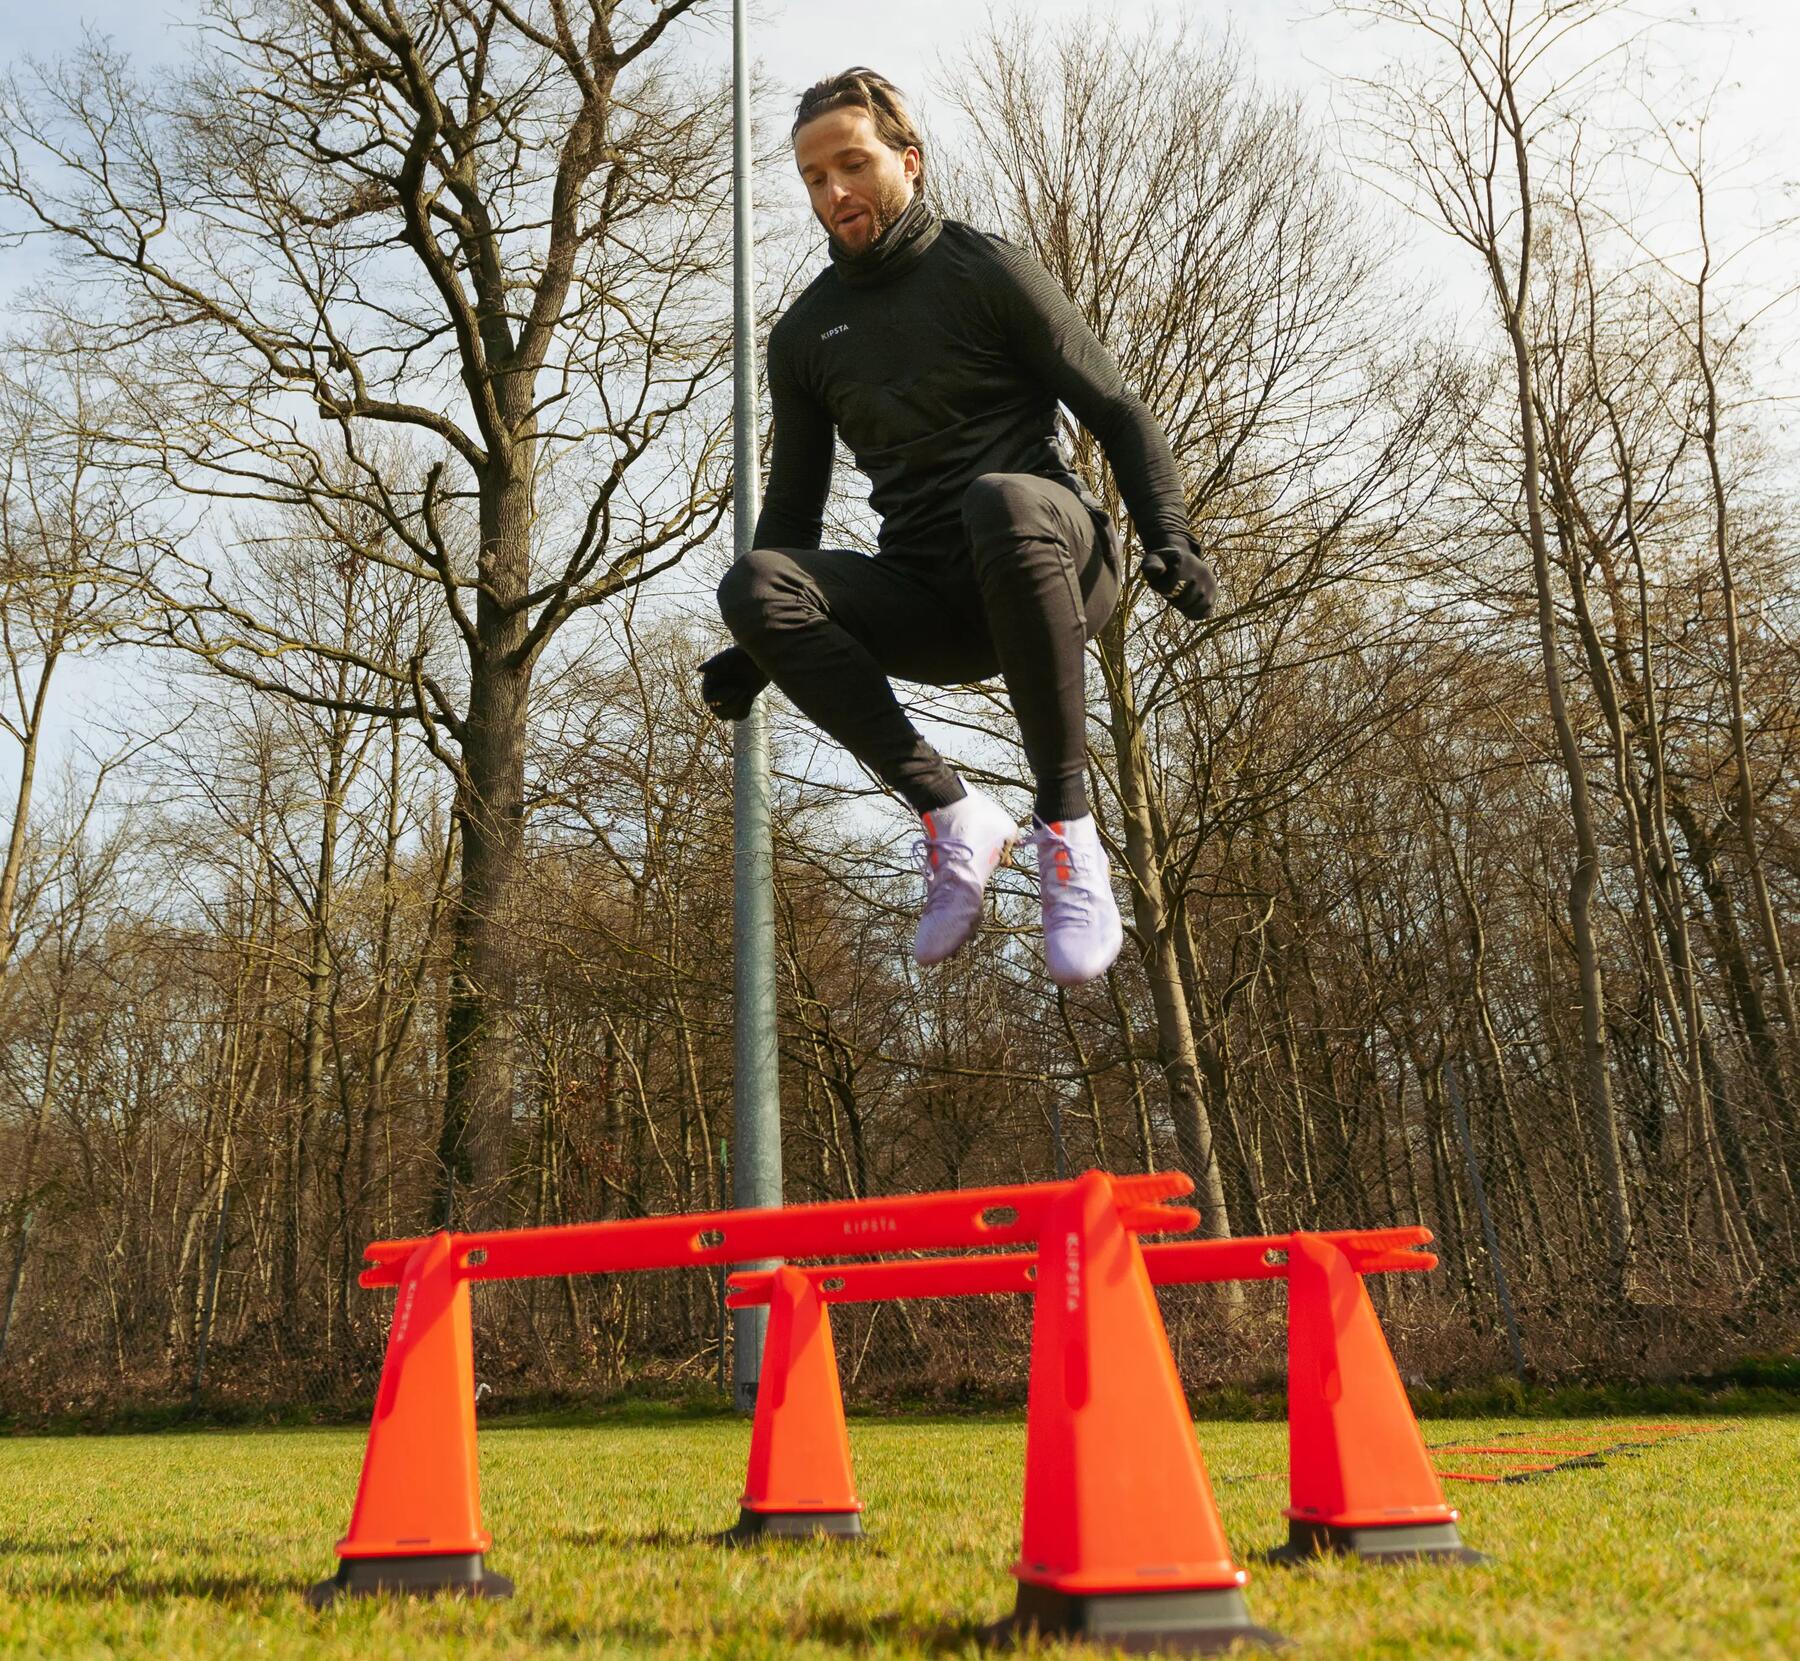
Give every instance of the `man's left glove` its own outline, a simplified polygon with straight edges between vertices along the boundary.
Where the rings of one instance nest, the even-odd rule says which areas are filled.
[[[735,722],[746,719],[757,696],[769,683],[769,678],[742,647],[735,645],[706,660],[699,667],[702,697],[710,710],[721,718]]]
[[[1146,550],[1141,559],[1139,568],[1146,584],[1187,617],[1197,622],[1211,615],[1217,583],[1213,571],[1187,544],[1177,544]]]

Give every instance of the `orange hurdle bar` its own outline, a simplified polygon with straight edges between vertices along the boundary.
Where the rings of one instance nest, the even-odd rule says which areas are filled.
[[[800,1268],[826,1303],[853,1303],[1033,1292],[1036,1284],[1037,1254],[998,1254],[972,1257],[948,1257],[896,1262],[810,1265]],[[1153,1285],[1168,1285],[1285,1278],[1293,1235],[1157,1243],[1142,1247],[1144,1263]],[[1341,1250],[1356,1274],[1428,1270],[1437,1266],[1437,1256],[1419,1249],[1431,1242],[1431,1231],[1422,1227],[1333,1231],[1311,1236]],[[752,1307],[768,1303],[774,1271],[740,1271],[728,1277],[729,1307]]]
[[[768,1258],[830,1257],[853,1253],[1035,1243],[1049,1209],[1075,1187],[1067,1181],[783,1207],[671,1215],[641,1219],[450,1235],[459,1279],[479,1281],[703,1266]],[[1198,1225],[1197,1211],[1160,1203],[1192,1191],[1192,1181],[1179,1171],[1114,1178],[1123,1227],[1135,1232],[1184,1232]],[[359,1284],[371,1288],[399,1285],[406,1262],[429,1241],[417,1238],[375,1242],[368,1247]]]
[[[1437,1266],[1428,1228],[1409,1227],[1164,1243],[1139,1248],[1145,1272],[1154,1286],[1282,1277],[1289,1282],[1290,1539],[1269,1554],[1274,1561],[1298,1562],[1324,1550],[1387,1562],[1426,1557],[1465,1562],[1482,1560],[1460,1542],[1457,1512],[1446,1501],[1362,1280],[1366,1274],[1425,1270]],[[822,1303],[1035,1292],[1039,1273],[1036,1256],[999,1254],[905,1262],[814,1265],[795,1271],[814,1283]],[[728,1302],[737,1308],[767,1303],[771,1277],[755,1271],[732,1275]]]
[[[857,1252],[1006,1245],[1036,1240],[1055,1206],[1076,1193],[1077,1183],[1068,1181],[810,1205],[681,1215],[547,1228],[439,1234],[417,1239],[376,1242],[367,1249],[362,1286],[400,1288],[350,1529],[338,1545],[339,1573],[309,1594],[318,1605],[343,1596],[398,1591],[506,1596],[511,1584],[484,1565],[489,1539],[479,1518],[468,1284],[472,1281],[699,1266],[774,1257],[813,1257]],[[1198,1225],[1197,1211],[1163,1202],[1192,1191],[1189,1177],[1172,1172],[1114,1179],[1117,1225],[1127,1232],[1182,1232]],[[797,1334],[819,1367],[809,1390],[836,1398],[835,1366],[823,1366],[830,1327]],[[747,1493],[747,1510],[763,1503],[772,1513],[786,1503],[774,1489]]]

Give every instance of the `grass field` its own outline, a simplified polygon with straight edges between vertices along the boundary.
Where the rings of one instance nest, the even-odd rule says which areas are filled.
[[[331,1546],[346,1522],[363,1440],[358,1430],[247,1431],[91,1438],[18,1438],[0,1442],[0,1655],[52,1657],[373,1657],[978,1655],[977,1627],[1011,1609],[1024,1434],[1016,1420],[864,1420],[851,1425],[870,1538],[864,1545],[792,1544],[728,1551],[708,1538],[735,1520],[749,1427],[726,1419],[555,1427],[494,1423],[481,1432],[484,1516],[497,1542],[488,1561],[519,1585],[511,1603],[353,1601],[319,1617],[302,1606],[299,1590],[336,1567]],[[1800,1655],[1800,1421],[1766,1417],[1520,1485],[1452,1485],[1467,1542],[1496,1556],[1487,1566],[1253,1568],[1249,1596],[1254,1617],[1291,1637],[1294,1657],[1792,1657]],[[1199,1431],[1239,1560],[1283,1537],[1285,1442],[1281,1425],[1203,1424]],[[1592,1422],[1438,1422],[1425,1426],[1432,1443],[1503,1433],[1604,1435]]]

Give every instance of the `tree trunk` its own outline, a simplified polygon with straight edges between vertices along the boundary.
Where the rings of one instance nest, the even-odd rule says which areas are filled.
[[[462,841],[461,890],[452,925],[451,974],[445,1026],[447,1084],[438,1153],[436,1216],[439,1226],[482,1227],[499,1221],[504,1207],[507,1134],[513,1107],[516,1046],[513,1022],[517,988],[515,903],[524,860],[523,817],[525,747],[531,666],[525,657],[526,611],[517,599],[525,594],[532,522],[529,444],[516,445],[510,475],[496,468],[481,480],[482,587],[477,606],[478,651],[473,654],[457,811]]]
[[[29,1127],[18,1184],[16,1232],[11,1266],[4,1295],[4,1307],[0,1309],[0,1360],[4,1359],[29,1245],[36,1168],[51,1109],[56,1073],[65,1026],[67,996],[64,984],[59,984],[54,1015],[47,1045],[43,1081],[36,1110]]]
[[[19,779],[4,863],[0,868],[0,977],[5,975],[17,942],[19,926],[15,917],[18,885],[28,844],[28,827],[38,755],[50,684],[60,653],[56,645],[46,652],[28,714],[24,714],[18,734],[21,746]]]
[[[1151,948],[1145,965],[1157,1024],[1159,1060],[1167,1081],[1180,1165],[1194,1180],[1206,1232],[1217,1237],[1230,1234],[1231,1224],[1210,1116],[1201,1094],[1192,1025],[1177,955],[1174,912],[1165,895],[1153,795],[1156,789],[1135,704],[1131,673],[1124,651],[1122,608],[1100,638],[1109,696],[1109,723],[1115,750],[1135,920],[1141,937]]]
[[[1713,544],[1721,583],[1738,833],[1754,900],[1754,908],[1789,1045],[1800,1039],[1800,1024],[1757,836],[1758,811],[1748,742],[1736,580],[1730,545],[1727,492],[1719,452],[1720,403],[1707,316],[1711,253],[1707,230],[1705,196],[1696,179],[1699,224],[1704,263],[1694,287],[1696,303],[1694,350],[1705,393],[1705,415],[1701,436],[1707,461],[1713,512]]]
[[[1539,437],[1533,399],[1534,379],[1529,317],[1533,225],[1531,183],[1523,124],[1508,86],[1505,97],[1520,202],[1519,253],[1515,283],[1507,284],[1497,241],[1488,249],[1490,274],[1513,354],[1522,460],[1521,486],[1526,510],[1544,684],[1566,782],[1578,854],[1567,893],[1581,991],[1582,1075],[1591,1136],[1598,1153],[1611,1280],[1615,1291],[1623,1295],[1629,1275],[1632,1225],[1607,1048],[1605,994],[1591,908],[1599,873],[1599,853],[1582,754],[1566,701],[1559,659],[1548,541],[1543,514]]]
[[[327,1008],[333,996],[332,930],[337,847],[350,725],[347,715],[334,711],[327,740],[320,835],[308,925],[308,954],[301,1051],[300,1097],[288,1151],[288,1205],[283,1253],[284,1318],[292,1332],[302,1325],[300,1295],[301,1265],[310,1248],[306,1240],[307,1176],[313,1138],[323,1093],[324,1061],[328,1027]],[[338,672],[340,697],[346,675],[341,665]]]

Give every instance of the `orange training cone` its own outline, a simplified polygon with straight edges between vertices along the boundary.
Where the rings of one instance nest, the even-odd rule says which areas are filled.
[[[459,1591],[490,1598],[511,1595],[512,1582],[484,1567],[483,1554],[492,1543],[480,1520],[468,1284],[457,1275],[451,1236],[441,1232],[420,1245],[408,1261],[398,1288],[394,1317],[349,1532],[338,1544],[339,1572],[311,1589],[307,1601],[322,1608],[341,1596],[389,1592]]]
[[[1108,1177],[1090,1171],[1047,1218],[1040,1241],[1029,1393],[1022,1551],[1012,1571],[1019,1582],[1016,1611],[989,1636],[1010,1641],[1030,1631],[1080,1637],[1127,1649],[1219,1650],[1235,1642],[1278,1643],[1275,1635],[1252,1624],[1240,1589],[1247,1577],[1231,1558],[1140,1248],[1121,1224]]]
[[[817,1287],[808,1276],[784,1265],[773,1273],[770,1311],[754,1420],[747,1478],[739,1522],[725,1537],[736,1544],[765,1536],[828,1536],[858,1538],[862,1532],[829,1315]]]
[[[1288,1247],[1290,1494],[1288,1543],[1268,1554],[1275,1561],[1300,1561],[1327,1550],[1381,1562],[1431,1557],[1482,1562],[1483,1556],[1462,1546],[1455,1510],[1448,1506],[1366,1288],[1340,1248],[1315,1236],[1297,1232]]]

